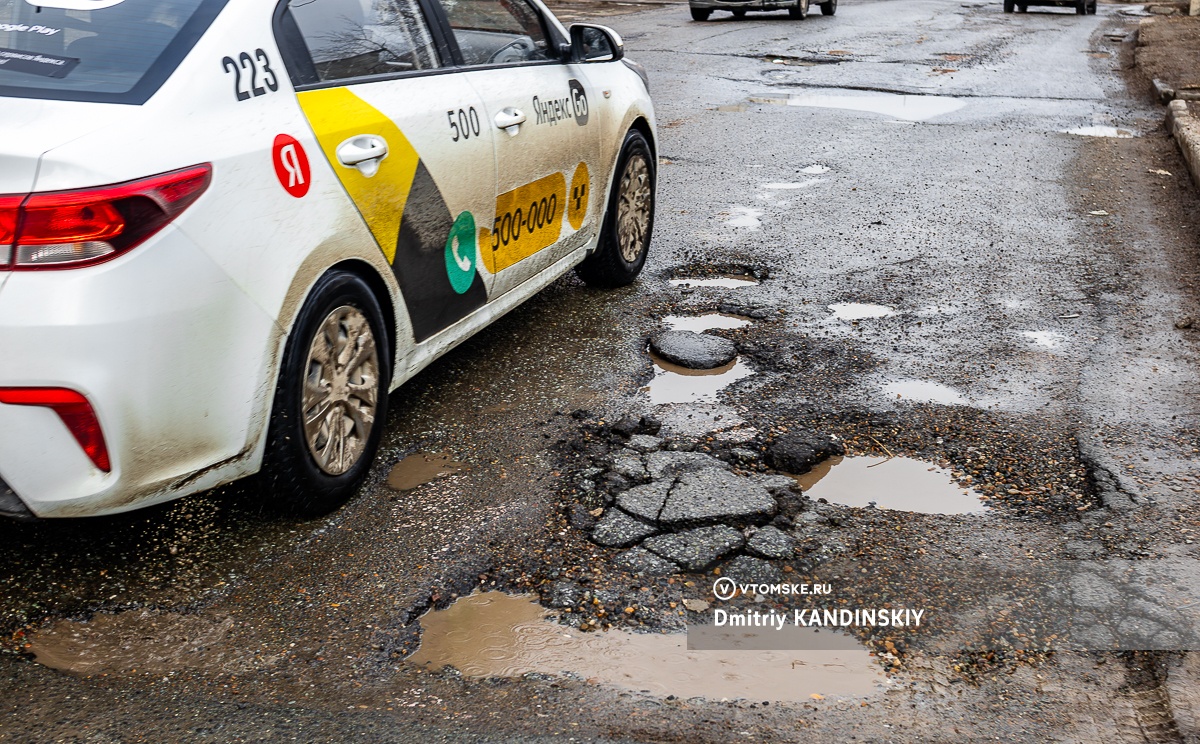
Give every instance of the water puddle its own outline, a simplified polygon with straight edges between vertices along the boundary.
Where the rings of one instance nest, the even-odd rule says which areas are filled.
[[[836,303],[828,306],[833,313],[833,317],[842,320],[856,320],[886,317],[896,314],[894,308],[880,305],[863,303]]]
[[[1062,334],[1054,331],[1023,331],[1022,336],[1028,339],[1037,345],[1047,348],[1056,348],[1062,345],[1064,340]]]
[[[748,326],[752,322],[748,319],[734,315],[714,312],[696,316],[680,316],[672,315],[664,317],[663,321],[670,329],[697,332],[720,329],[736,329]]]
[[[819,164],[814,164],[801,169],[802,173],[813,175],[821,175],[829,172],[830,168],[827,166]]]
[[[58,620],[30,633],[26,650],[33,654],[36,662],[53,669],[82,675],[150,673],[155,674],[172,672],[182,668],[203,668],[236,671],[245,666],[244,652],[222,645],[233,626],[232,618],[217,621],[193,615],[161,614],[144,610],[114,614],[96,614],[90,621]]]
[[[1064,133],[1081,136],[1109,138],[1132,138],[1136,136],[1133,131],[1113,126],[1101,125],[1094,125],[1092,126],[1082,127],[1060,131]]]
[[[454,461],[449,451],[440,453],[416,453],[405,458],[396,464],[389,473],[387,484],[390,488],[399,491],[410,490],[439,478],[448,476],[461,471],[468,467],[465,463]]]
[[[751,276],[738,274],[733,274],[716,277],[696,278],[679,278],[669,280],[670,285],[684,287],[704,287],[739,288],[759,284],[758,280]]]
[[[785,98],[755,97],[748,99],[753,103],[852,110],[881,114],[908,121],[923,121],[961,109],[967,104],[952,97],[864,92],[855,94],[804,93],[791,95]]]
[[[976,492],[962,488],[953,480],[949,471],[918,460],[902,457],[889,458],[871,457],[834,457],[822,463],[804,475],[794,476],[807,496],[814,499],[823,498],[831,503],[854,507],[874,506],[885,509],[932,514],[973,514],[985,512],[988,508]]]
[[[799,182],[777,182],[764,184],[760,187],[767,190],[795,190],[807,188],[824,182],[824,179],[814,178]]]
[[[689,403],[715,400],[717,393],[737,381],[753,374],[753,369],[739,358],[723,366],[707,370],[696,370],[683,367],[670,363],[651,353],[656,370],[656,374],[645,389],[648,393],[652,405],[662,405],[674,403]]]
[[[953,388],[935,382],[911,379],[891,381],[883,386],[884,393],[890,396],[910,402],[938,403],[948,405],[965,405],[969,403],[963,395]]]
[[[716,106],[716,111],[721,112],[737,112],[739,113],[747,111],[747,106],[743,104],[732,104],[728,105]]]
[[[614,630],[606,632],[583,632],[546,620],[546,612],[532,596],[510,596],[495,591],[463,597],[444,610],[430,612],[420,619],[423,631],[421,647],[408,661],[436,670],[450,664],[468,678],[515,677],[531,673],[570,676],[598,684],[680,698],[735,699],[805,702],[817,696],[866,696],[886,681],[866,649],[797,651],[688,651],[685,634],[645,634]]]
[[[731,217],[725,221],[725,224],[736,227],[743,227],[757,230],[761,223],[759,218],[763,215],[763,211],[757,209],[734,205],[732,209]]]

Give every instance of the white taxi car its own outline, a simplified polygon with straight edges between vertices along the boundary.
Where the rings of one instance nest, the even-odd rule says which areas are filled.
[[[656,164],[654,115],[644,71],[624,58],[620,37],[604,27],[574,24],[569,32],[535,0],[0,0],[0,513],[18,517],[65,517],[120,512],[196,492],[262,471],[264,500],[272,507],[307,516],[329,511],[355,492],[369,468],[385,421],[388,393],[443,353],[573,268],[589,285],[616,286],[633,282],[645,261],[653,224]]]

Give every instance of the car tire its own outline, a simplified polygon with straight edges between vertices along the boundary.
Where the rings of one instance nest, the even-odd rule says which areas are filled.
[[[1076,0],[1075,8],[1077,15],[1086,15],[1088,5],[1087,0]]]
[[[703,22],[708,20],[712,13],[712,9],[691,8],[690,11],[693,21]]]
[[[1018,12],[1022,13],[1026,13],[1028,9],[1028,5],[1018,5],[1017,8]]]
[[[1097,1],[1093,0],[1089,6],[1088,4],[1087,13],[1089,14],[1093,14],[1093,15],[1097,13]]]
[[[264,499],[267,509],[274,513],[308,518],[323,515],[342,505],[359,489],[371,466],[384,428],[391,375],[390,346],[381,308],[371,288],[361,277],[348,271],[336,270],[324,274],[317,282],[296,319],[284,350],[273,403],[262,470]]]
[[[788,11],[791,18],[799,20],[803,20],[807,18],[809,10],[809,0],[799,0],[798,4],[788,9]]]
[[[731,12],[734,18],[739,19],[744,19],[746,16],[746,10],[732,10]]]
[[[597,248],[576,269],[577,276],[591,287],[608,288],[625,286],[634,282],[644,266],[653,231],[656,168],[653,153],[644,135],[636,130],[630,130],[627,134],[618,158],[616,172],[601,230]]]
[[[1013,13],[1016,7],[1015,0],[1004,0],[1003,5],[1003,13]]]
[[[837,6],[838,5],[837,0],[828,0],[820,4],[821,13],[826,16],[832,16],[836,14]]]

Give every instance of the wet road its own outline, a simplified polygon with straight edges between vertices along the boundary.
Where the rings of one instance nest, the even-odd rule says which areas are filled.
[[[1096,17],[1046,9],[1006,17],[997,2],[847,1],[834,16],[795,21],[780,13],[694,23],[680,4],[606,18],[650,72],[660,126],[659,202],[653,253],[639,284],[606,294],[564,279],[451,354],[396,394],[381,460],[363,494],[334,517],[302,524],[271,522],[256,513],[253,486],[237,487],[126,516],[71,523],[0,526],[0,629],[8,639],[0,659],[0,741],[516,740],[546,738],[716,741],[856,736],[867,741],[930,739],[1181,741],[1196,735],[1196,659],[1065,653],[962,677],[961,659],[914,656],[873,696],[778,706],[672,700],[543,675],[488,683],[420,671],[401,659],[417,647],[417,615],[477,587],[529,588],[583,564],[609,570],[610,550],[594,558],[561,516],[561,497],[576,476],[561,444],[579,436],[578,408],[598,419],[651,412],[677,440],[800,426],[842,436],[854,455],[907,455],[964,475],[990,506],[987,513],[932,518],[892,512],[843,515],[815,539],[883,560],[913,547],[969,556],[1196,560],[1197,331],[1175,325],[1198,314],[1197,194],[1142,82],[1129,70],[1133,21],[1106,4]],[[652,405],[664,384],[642,349],[661,319],[734,308],[753,322],[717,332],[737,341],[744,378],[690,403]],[[469,469],[414,490],[394,492],[385,483],[392,464],[412,452],[448,453]],[[672,285],[669,278],[733,271],[762,279],[743,287]],[[57,641],[53,670],[29,660],[25,643],[40,636]],[[1067,133],[1094,126],[1139,135],[1112,139]],[[614,575],[623,599],[649,582]]]

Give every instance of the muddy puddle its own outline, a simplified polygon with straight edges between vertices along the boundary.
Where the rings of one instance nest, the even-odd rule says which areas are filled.
[[[655,354],[649,353],[655,367],[655,376],[644,389],[648,393],[651,405],[663,405],[675,403],[713,402],[718,392],[737,381],[753,374],[753,369],[739,358],[723,366],[705,370],[690,369],[668,362]]]
[[[887,396],[903,401],[917,403],[934,403],[946,405],[968,405],[969,401],[958,391],[948,386],[931,381],[912,379],[902,379],[889,382],[883,385],[883,391]]]
[[[866,649],[797,651],[689,651],[685,634],[645,634],[614,630],[606,632],[583,632],[546,619],[547,613],[532,596],[510,596],[496,591],[462,597],[446,609],[426,614],[420,621],[423,631],[421,646],[409,661],[435,670],[450,665],[469,678],[514,677],[532,673],[575,677],[591,683],[680,698],[735,699],[794,702],[810,701],[814,696],[866,696],[886,681]]]
[[[89,621],[60,619],[29,633],[26,651],[34,655],[36,663],[58,670],[83,675],[111,674],[170,673],[181,668],[202,668],[237,672],[248,665],[247,653],[225,643],[233,627],[232,619],[214,620],[198,616],[158,613],[143,611],[112,614],[97,614]]]
[[[439,453],[415,453],[404,458],[393,467],[388,476],[387,485],[394,490],[402,491],[412,489],[437,479],[460,472],[468,467],[465,463],[454,461],[449,451]]]
[[[834,317],[841,320],[857,320],[887,317],[895,314],[894,308],[886,306],[866,303],[836,303],[828,306]]]
[[[869,507],[929,514],[973,514],[985,512],[988,508],[978,493],[964,488],[955,483],[949,471],[919,460],[902,457],[889,458],[873,457],[833,457],[803,475],[794,476],[807,496],[813,499],[824,499],[831,503],[854,507]]]
[[[790,95],[786,97],[753,97],[749,99],[751,103],[804,107],[831,108],[881,114],[908,121],[923,121],[961,109],[966,105],[964,101],[949,97],[928,95],[916,95],[870,92],[849,92],[827,93],[814,92]]]
[[[745,327],[752,323],[749,319],[730,314],[720,313],[707,313],[697,316],[688,316],[670,315],[663,318],[664,324],[672,330],[680,330],[698,332],[721,329],[736,329]]]
[[[759,284],[758,280],[751,276],[739,274],[731,274],[722,276],[699,278],[679,278],[668,280],[672,286],[686,287],[742,288]]]

